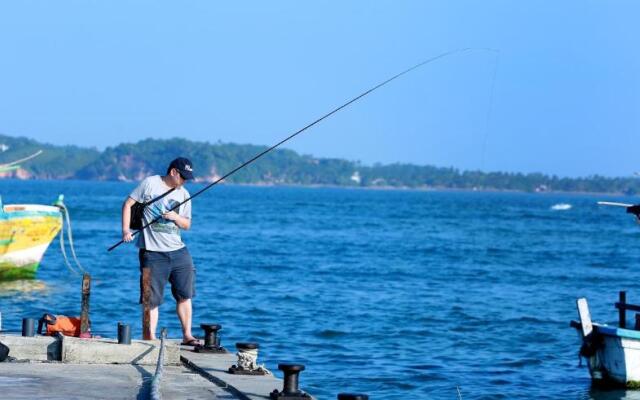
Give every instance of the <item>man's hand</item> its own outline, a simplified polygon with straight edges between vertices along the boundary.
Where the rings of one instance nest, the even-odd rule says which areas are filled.
[[[122,240],[125,242],[130,242],[133,240],[133,236],[131,232],[132,231],[127,230],[122,232]]]
[[[168,220],[175,221],[179,219],[181,217],[174,211],[169,211],[167,212],[162,214],[164,218]]]
[[[181,229],[186,230],[190,229],[191,224],[191,220],[188,218],[181,216],[180,215],[173,211],[169,211],[167,212],[162,214],[163,217],[168,220],[172,221]]]

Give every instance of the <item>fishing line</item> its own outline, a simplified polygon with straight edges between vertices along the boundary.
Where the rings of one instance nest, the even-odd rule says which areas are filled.
[[[490,129],[490,123],[492,115],[494,99],[495,84],[498,70],[500,54],[499,50],[487,49],[485,50],[495,52],[495,60],[493,72],[491,82],[489,98],[489,102],[486,119],[485,128],[485,132],[482,145],[481,162],[480,171],[484,170],[485,164],[485,160],[487,143]]]
[[[267,149],[261,152],[249,160],[243,163],[228,173],[211,183],[188,198],[170,208],[167,212],[173,211],[185,203],[191,200],[241,169],[308,129],[372,92],[394,80],[422,66],[448,56],[459,53],[467,52],[475,50],[488,51],[496,51],[491,49],[487,49],[463,48],[442,53],[417,64],[391,77],[336,108],[319,118]],[[150,222],[142,226],[140,230],[133,232],[132,237],[141,232],[146,228],[161,219],[162,214]],[[107,250],[112,251],[125,241],[121,240]]]
[[[493,109],[495,86],[499,63],[500,52],[496,49],[484,49],[495,54],[493,70],[489,91],[488,106],[485,120],[484,133],[482,141],[479,173],[479,177],[486,173],[488,176],[488,172],[484,172],[485,166],[486,152],[488,139],[489,135]],[[489,231],[478,226],[471,234],[471,243],[474,248],[478,248],[478,240],[488,240]],[[487,180],[480,178],[479,186],[483,186],[486,185]],[[482,243],[479,248],[483,248]]]

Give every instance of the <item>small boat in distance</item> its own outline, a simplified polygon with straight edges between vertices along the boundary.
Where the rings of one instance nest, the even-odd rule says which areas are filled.
[[[570,210],[572,207],[572,205],[567,203],[559,203],[550,207],[551,210],[556,211],[563,211]]]
[[[580,350],[580,356],[586,358],[593,384],[600,387],[624,387],[634,389],[640,389],[640,315],[636,314],[635,330],[626,327],[626,310],[640,312],[640,306],[626,303],[626,292],[620,292],[620,300],[614,304],[619,312],[619,323],[617,327],[592,322],[586,298],[577,299],[577,304],[580,321],[571,321],[571,326],[577,329],[582,342]]]
[[[0,280],[6,280],[30,278],[34,277],[43,256],[51,242],[61,229],[63,222],[61,209],[56,206],[51,206],[31,204],[13,204],[11,205],[1,205],[0,210]]]

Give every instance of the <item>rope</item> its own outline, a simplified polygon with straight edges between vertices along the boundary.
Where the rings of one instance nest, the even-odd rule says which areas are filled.
[[[60,235],[59,239],[61,252],[66,266],[72,273],[78,276],[81,274],[73,268],[69,262],[69,261],[66,254],[64,243],[64,225],[63,227],[60,231]]]
[[[257,363],[258,349],[239,349],[238,353],[236,353],[238,357],[238,367],[247,370],[254,371],[258,370],[263,372],[269,375],[272,375],[271,371],[268,370],[263,364],[259,365]]]
[[[73,259],[77,266],[79,270],[83,272],[84,273],[86,273],[86,271],[81,265],[78,259],[77,258],[73,242],[71,223],[69,211],[63,203],[67,225],[67,232],[69,241],[69,245]]]
[[[153,400],[161,400],[160,386],[163,373],[164,357],[165,341],[167,333],[166,327],[161,330],[161,340],[160,349],[156,366],[156,370],[154,375],[152,379],[151,386],[150,398]]]
[[[60,195],[55,204],[61,210],[64,215],[63,226],[60,232],[60,241],[61,251],[65,264],[70,271],[76,275],[80,275],[80,271],[85,274],[87,272],[82,266],[77,258],[73,242],[70,214],[68,209],[63,201],[63,195]],[[66,221],[66,229],[70,251],[76,267],[74,269],[70,263],[67,256],[64,244],[64,239],[65,223]]]

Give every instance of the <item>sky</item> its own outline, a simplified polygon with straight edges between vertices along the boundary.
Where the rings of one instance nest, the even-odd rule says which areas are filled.
[[[288,1],[56,1],[0,0],[0,134],[28,137],[42,142],[103,148],[144,139],[180,137],[198,141],[271,145],[392,75],[420,62],[452,50],[469,48],[426,65],[381,88],[285,144],[301,154],[361,161],[365,164],[402,162],[489,171],[536,172],[566,176],[630,176],[640,169],[637,141],[640,137],[640,54],[638,50],[640,2],[633,0],[552,0]]]

